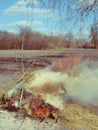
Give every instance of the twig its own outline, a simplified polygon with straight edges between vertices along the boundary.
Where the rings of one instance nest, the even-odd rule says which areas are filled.
[[[22,106],[22,102],[23,94],[23,89],[22,87],[21,91],[19,104],[20,110],[23,108],[20,106]]]

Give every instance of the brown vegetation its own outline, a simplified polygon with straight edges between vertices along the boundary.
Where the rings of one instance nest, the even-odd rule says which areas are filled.
[[[43,50],[47,49],[62,48],[93,48],[96,46],[94,46],[90,43],[91,42],[84,39],[75,39],[72,33],[68,32],[70,33],[65,34],[65,36],[59,35],[58,36],[52,35],[45,35],[38,32],[34,32],[26,30],[25,31],[21,31],[19,34],[15,34],[9,33],[5,31],[0,31],[0,50],[13,50],[11,49],[17,50],[21,50],[19,49],[26,50]]]

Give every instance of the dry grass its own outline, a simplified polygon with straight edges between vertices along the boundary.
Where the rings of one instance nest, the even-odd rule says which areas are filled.
[[[59,55],[57,56],[61,55],[64,56],[66,54],[70,54],[68,55],[73,54],[80,54],[97,56],[98,54],[98,50],[96,49],[97,50],[91,49],[74,49],[68,48],[70,49],[61,48],[57,48],[59,49],[44,50],[0,50],[0,57],[2,58],[6,57],[5,58],[9,57],[10,58],[14,57],[17,58],[22,58],[20,57],[24,58],[28,58],[32,57],[33,58],[35,56],[40,56],[38,57],[45,56],[52,56]]]
[[[85,128],[83,129],[88,130],[98,130],[98,116],[94,115],[95,114],[90,113],[90,111],[79,106],[80,105],[73,104],[69,104],[67,105],[66,105],[64,110],[61,112],[61,116],[62,118],[60,120],[60,124],[62,124],[70,128],[72,129],[70,130],[77,130]]]

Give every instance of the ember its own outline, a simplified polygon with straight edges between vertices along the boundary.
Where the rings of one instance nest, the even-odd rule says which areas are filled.
[[[32,115],[42,120],[44,120],[46,118],[53,118],[53,119],[56,117],[53,117],[53,113],[57,113],[58,111],[58,109],[53,107],[53,106],[49,104],[44,102],[41,98],[39,95],[38,97],[34,99],[35,98],[31,99],[30,104],[30,106],[32,110]]]
[[[45,104],[43,105],[42,105],[39,107],[34,108],[33,111],[36,117],[41,118],[39,119],[44,120],[46,118],[50,118],[55,119],[55,116],[54,118],[53,113],[57,113],[58,111],[59,110],[53,107],[49,104]]]

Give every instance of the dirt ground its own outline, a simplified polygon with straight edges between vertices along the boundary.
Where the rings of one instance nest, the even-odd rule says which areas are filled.
[[[15,116],[17,115],[14,113],[10,113],[6,111],[0,111],[0,130],[70,130],[63,126],[59,126],[59,125],[53,122],[54,123],[50,122],[46,122],[46,121],[41,122],[38,120],[31,120],[30,118],[26,118],[24,119],[20,117],[16,118]]]

